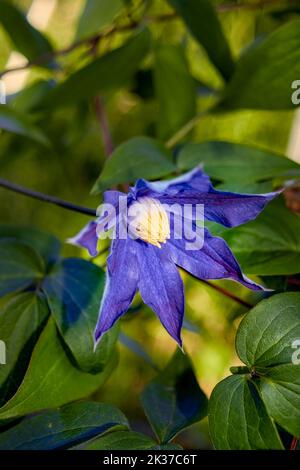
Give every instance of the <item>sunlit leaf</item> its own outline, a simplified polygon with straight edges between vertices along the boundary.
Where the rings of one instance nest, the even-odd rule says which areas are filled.
[[[230,50],[214,8],[209,0],[169,0],[169,3],[173,6],[184,21],[192,34],[195,38],[205,49],[210,59],[226,80],[229,79],[233,71],[234,65],[232,59]]]
[[[300,24],[300,20],[296,20],[283,25],[268,36],[265,40],[258,43],[246,51],[237,64],[234,74],[226,90],[222,107],[231,108],[270,109],[276,110],[283,109],[294,108],[295,104],[292,101],[292,83],[300,76],[300,39],[299,34]]]

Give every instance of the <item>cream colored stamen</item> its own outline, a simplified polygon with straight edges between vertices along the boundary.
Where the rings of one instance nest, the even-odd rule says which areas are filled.
[[[161,248],[161,243],[165,243],[170,236],[170,227],[167,213],[162,204],[156,199],[148,197],[142,197],[131,205],[128,210],[129,224],[129,233],[135,237]]]

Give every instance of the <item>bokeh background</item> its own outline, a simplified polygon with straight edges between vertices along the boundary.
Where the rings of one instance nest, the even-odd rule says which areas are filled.
[[[56,110],[40,118],[39,124],[51,142],[50,149],[25,137],[0,130],[0,173],[2,177],[34,189],[92,208],[99,206],[101,198],[90,194],[91,189],[101,171],[106,156],[101,132],[93,101],[76,104]],[[209,395],[216,383],[229,374],[229,366],[239,363],[234,347],[235,332],[241,317],[247,308],[234,299],[228,298],[211,286],[183,274],[186,292],[186,327],[183,332],[184,346],[191,358],[202,389]],[[137,300],[122,322],[123,341],[119,345],[119,365],[95,398],[117,405],[128,417],[133,428],[151,434],[139,401],[139,394],[158,369],[163,368],[176,348],[153,313]],[[295,110],[279,111],[241,110],[204,116],[198,121],[188,138],[196,142],[208,140],[222,140],[256,146],[276,153],[280,153],[300,162],[299,135],[299,115]],[[123,88],[113,93],[107,93],[103,98],[112,141],[115,146],[137,135],[157,136],[158,107],[153,80],[152,60],[150,56],[143,64],[142,70]],[[299,16],[300,11],[295,2],[263,2],[263,7],[255,7],[257,0],[230,1],[231,8],[222,8],[229,1],[214,1],[220,7],[219,16],[234,57],[238,57],[243,51],[288,20]],[[71,212],[0,189],[0,222],[40,228],[53,234],[62,241],[75,234],[87,221],[86,216]],[[208,59],[204,49],[189,35],[180,19],[174,18],[169,21],[148,23],[154,39],[166,44],[182,44],[185,50],[189,68],[197,88],[197,111],[202,112],[210,106],[223,83],[220,75]],[[12,2],[22,9],[33,24],[50,38],[55,50],[67,47],[75,40],[79,18],[85,2],[81,0],[17,0]],[[59,58],[61,70],[48,70],[36,67],[9,74],[3,77],[7,92],[7,98],[12,106],[25,112],[30,109],[40,83],[51,87],[51,81],[63,79],[88,61],[86,47],[82,46],[71,53]],[[4,29],[0,27],[0,70],[21,65],[27,60],[16,51]],[[206,448],[210,447],[206,420],[180,434],[179,442],[187,448]],[[256,303],[258,295],[228,281],[215,283],[229,290],[246,302]],[[130,33],[121,33],[101,41],[98,52],[103,53],[121,44]],[[166,1],[154,0],[149,3],[148,16],[161,15],[172,11]],[[90,258],[84,251],[65,244],[64,255]],[[125,25],[130,20],[122,13],[116,15],[114,22]],[[133,1],[135,18],[139,16],[143,2]],[[238,3],[255,4],[253,8],[237,8]],[[105,255],[94,260],[98,265],[105,265]],[[27,93],[19,92],[29,86]]]

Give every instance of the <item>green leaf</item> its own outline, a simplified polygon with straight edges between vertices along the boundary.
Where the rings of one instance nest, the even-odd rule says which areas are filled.
[[[157,125],[159,138],[166,139],[171,136],[196,114],[196,94],[195,83],[189,72],[187,61],[182,47],[170,45],[160,45],[155,52],[155,74],[154,72],[156,92],[159,104],[158,121]]]
[[[16,225],[0,224],[0,238],[9,238],[22,243],[28,245],[34,249],[44,260],[47,263],[45,264],[52,263],[57,260],[61,247],[59,240],[55,237],[47,232],[45,232],[36,228],[27,227]]]
[[[144,178],[149,179],[158,178],[171,173],[176,168],[171,161],[171,154],[163,146],[159,141],[146,137],[135,137],[120,145],[106,162],[102,171],[92,190],[92,194],[97,194],[111,187],[121,183],[126,183],[133,182],[139,178]]]
[[[232,74],[234,66],[230,50],[217,15],[214,8],[209,0],[169,0],[169,2],[183,19],[191,33],[195,38],[205,49],[210,59],[215,66],[226,80],[228,80]]]
[[[0,335],[1,341],[4,341],[6,350],[6,364],[0,365],[0,390],[1,394],[0,403],[1,405],[15,393],[23,378],[28,365],[33,348],[40,334],[41,330],[44,325],[49,312],[47,304],[43,297],[33,292],[19,294],[12,298],[0,308]]]
[[[24,14],[17,8],[9,2],[1,0],[0,5],[0,22],[6,31],[17,50],[20,52],[30,60],[33,60],[43,55],[51,53],[53,50],[51,45],[47,38],[29,23]]]
[[[76,36],[78,40],[83,38],[90,37],[99,32],[103,27],[110,24],[114,18],[121,10],[124,5],[123,4],[122,0],[86,0],[83,11],[80,17],[79,21]]]
[[[260,391],[268,412],[275,420],[280,425],[291,434],[299,438],[300,438],[300,365],[286,364],[269,369],[267,373],[260,378],[259,385]]]
[[[131,431],[119,431],[117,432],[112,432],[105,436],[98,438],[87,444],[83,446],[84,450],[143,450],[152,449],[156,443],[149,437],[139,433]]]
[[[19,424],[0,434],[0,450],[49,450],[69,447],[98,435],[118,429],[125,429],[129,426],[126,417],[116,408],[110,405],[93,402],[80,402],[66,405],[60,408],[50,410],[24,419]]]
[[[68,358],[59,338],[55,326],[54,320],[50,319],[46,327],[40,337],[35,347],[24,379],[15,395],[0,409],[0,420],[4,420],[21,416],[49,408],[63,405],[64,404],[88,396],[100,387],[105,381],[111,372],[115,364],[116,357],[112,356],[111,361],[101,373],[94,375],[82,372],[73,366]]]
[[[9,103],[10,107],[17,111],[24,113],[30,113],[38,105],[41,100],[45,98],[48,93],[53,89],[54,85],[54,80],[38,80],[29,85],[22,89],[17,93],[10,97]]]
[[[221,106],[228,109],[237,108],[264,109],[273,109],[273,110],[294,108],[295,106],[292,101],[292,84],[300,74],[300,38],[299,34],[300,24],[300,20],[296,20],[283,25],[272,33],[263,41],[258,43],[249,49],[241,58],[236,66],[235,72],[225,92],[224,100]]]
[[[77,258],[67,258],[57,264],[47,277],[42,286],[47,298],[51,312],[54,317],[61,335],[71,351],[80,369],[87,372],[95,373],[101,371],[107,364],[112,354],[116,342],[118,330],[114,328],[105,335],[94,352],[94,332],[99,312],[99,308],[105,284],[105,272],[93,263]]]
[[[149,384],[143,392],[141,397],[144,410],[151,425],[161,443],[165,443],[169,441],[178,433],[188,426],[200,420],[206,416],[207,412],[207,398],[200,388],[195,377],[191,364],[187,356],[178,350],[164,370]]]
[[[221,236],[226,240],[236,256],[244,271],[249,274],[266,275],[288,275],[300,272],[300,218],[291,212],[286,208],[283,200],[279,198],[269,204],[259,217],[255,220],[242,226],[229,230],[225,230],[221,232]]]
[[[0,129],[2,129],[31,139],[45,146],[49,146],[49,140],[38,127],[31,123],[31,122],[27,117],[13,109],[5,105],[0,105]]]
[[[29,246],[9,239],[0,239],[0,258],[1,262],[0,267],[0,295],[15,291],[22,290],[32,285],[40,279],[41,279],[44,273],[45,269],[43,261]]]
[[[227,450],[243,450],[284,449],[272,419],[268,416],[264,405],[253,383],[248,379],[246,375],[234,375],[223,380],[214,388],[209,404],[209,420],[210,434],[214,445],[216,449]]]
[[[191,169],[202,163],[205,171],[214,179],[224,182],[235,182],[241,184],[271,180],[282,177],[288,179],[300,177],[300,165],[287,158],[258,148],[226,142],[205,142],[185,145],[180,152],[178,158],[178,167],[182,170]]]
[[[262,301],[247,314],[242,321],[239,327],[236,340],[236,346],[237,352],[241,360],[249,367],[265,367],[283,364],[291,363],[293,351],[293,343],[296,339],[300,339],[300,293],[290,292],[275,295],[268,299]]]
[[[61,106],[72,105],[79,101],[90,99],[98,93],[102,93],[115,90],[125,86],[126,84],[138,69],[141,62],[148,52],[150,47],[150,34],[147,29],[143,29],[138,33],[134,35],[122,46],[98,58],[69,76],[66,80],[55,87],[39,105],[39,109],[44,106],[52,108],[56,108]]]

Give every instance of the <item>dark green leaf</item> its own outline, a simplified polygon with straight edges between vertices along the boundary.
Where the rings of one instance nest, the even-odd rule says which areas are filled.
[[[256,220],[239,227],[221,232],[221,236],[227,241],[237,258],[245,272],[250,274],[267,275],[286,275],[300,272],[300,218],[288,210],[284,205],[284,201],[279,198],[271,203]]]
[[[49,310],[46,301],[40,296],[33,292],[19,294],[11,299],[0,309],[0,335],[1,341],[4,341],[6,350],[6,363],[0,366],[0,388],[1,394],[0,403],[1,405],[15,393],[23,378],[30,359],[31,353],[49,313]]]
[[[0,450],[49,450],[69,447],[98,435],[118,429],[124,429],[128,428],[128,423],[126,417],[116,408],[110,405],[93,402],[83,402],[65,405],[63,407],[43,412],[37,415],[26,418],[18,424],[7,431],[0,434]]]
[[[7,293],[24,289],[32,285],[43,277],[45,269],[43,261],[29,246],[10,239],[0,239],[0,258],[1,262],[0,267],[0,295],[3,295]]]
[[[155,446],[155,442],[149,437],[139,433],[130,431],[119,431],[117,432],[112,432],[105,436],[98,438],[87,444],[83,446],[84,450],[144,450],[149,449],[149,450]]]
[[[44,281],[43,286],[50,308],[61,334],[71,351],[80,369],[87,372],[96,373],[103,369],[111,357],[117,337],[118,330],[113,329],[105,335],[94,352],[94,332],[99,312],[99,308],[105,284],[105,273],[97,266],[90,262],[76,258],[68,258],[57,264]]]
[[[159,439],[160,442],[165,443],[169,441],[179,432],[188,426],[200,420],[206,416],[207,412],[207,399],[198,384],[188,357],[178,350],[167,366],[146,388],[142,394],[142,404],[149,421]]]
[[[0,238],[9,238],[25,244],[31,247],[45,260],[47,264],[57,260],[60,251],[61,245],[58,239],[52,235],[36,228],[27,227],[16,225],[0,224]]]
[[[247,314],[241,323],[238,330],[236,341],[236,346],[239,357],[248,367],[265,367],[291,363],[294,350],[293,343],[296,339],[300,339],[300,293],[290,292],[275,295],[268,299],[262,301]]]
[[[29,366],[23,381],[15,395],[0,409],[0,420],[4,420],[21,416],[49,408],[63,405],[64,404],[88,396],[100,387],[111,373],[117,358],[113,355],[110,362],[102,372],[96,375],[85,373],[80,371],[72,365],[66,354],[56,330],[54,320],[50,319],[34,349]]]
[[[237,182],[239,185],[251,182],[256,182],[270,180],[281,177],[288,179],[300,177],[300,165],[287,158],[258,148],[241,145],[228,142],[204,142],[202,143],[185,145],[180,152],[178,158],[178,165],[181,170],[191,169],[202,163],[205,171],[214,179],[224,182]]]
[[[47,38],[29,23],[24,14],[10,2],[1,0],[0,5],[0,21],[18,51],[25,55],[29,60],[33,60],[41,56],[52,52],[52,47]]]
[[[187,61],[185,57],[183,48],[178,46],[166,45],[158,46],[155,52],[155,84],[157,96],[159,104],[158,123],[157,122],[159,138],[166,139],[172,135],[195,115],[196,111],[196,96],[195,83],[189,72]]]
[[[228,80],[233,72],[234,66],[230,50],[214,8],[209,0],[169,0],[169,2],[183,19],[190,31],[195,38],[205,49],[210,59],[226,80]]]
[[[254,385],[246,375],[235,375],[226,378],[216,386],[212,394],[209,405],[209,422],[211,438],[216,449],[229,450],[241,450],[284,449],[272,419],[270,419]]]
[[[150,449],[153,450],[163,450],[168,451],[177,450],[181,450],[183,449],[180,445],[172,443],[166,443],[168,444],[162,444],[156,445]]]
[[[27,117],[13,109],[5,105],[0,105],[0,129],[2,129],[13,133],[18,134],[31,139],[45,146],[49,146],[49,140],[38,127],[31,123]]]
[[[299,438],[300,438],[300,365],[287,364],[271,368],[268,371],[265,375],[260,378],[259,385],[260,391],[268,412],[275,420],[278,423],[291,434]]]
[[[77,33],[76,35],[78,39],[89,37],[91,37],[97,33],[105,26],[111,23],[114,18],[121,10],[124,5],[123,4],[122,0],[86,0],[86,2],[78,24]]]
[[[65,81],[61,83],[50,92],[45,99],[40,102],[39,107],[45,106],[55,108],[67,105],[72,105],[78,101],[87,100],[99,93],[115,90],[124,86],[137,70],[141,62],[148,52],[150,45],[150,34],[148,30],[144,29],[133,36],[122,46],[98,58],[68,77]]]
[[[158,178],[171,173],[176,168],[171,161],[171,155],[163,146],[159,141],[146,137],[137,137],[129,140],[121,145],[114,151],[109,160],[107,160],[101,173],[92,190],[92,194],[97,194],[104,190],[121,183],[126,183],[133,182],[139,178],[144,178],[149,179]]]
[[[227,108],[276,109],[287,109],[296,107],[291,100],[293,91],[292,84],[300,75],[300,38],[299,34],[300,24],[300,19],[286,24],[271,34],[263,41],[249,49],[241,58],[236,67],[235,72],[225,92],[224,100],[221,106]]]

